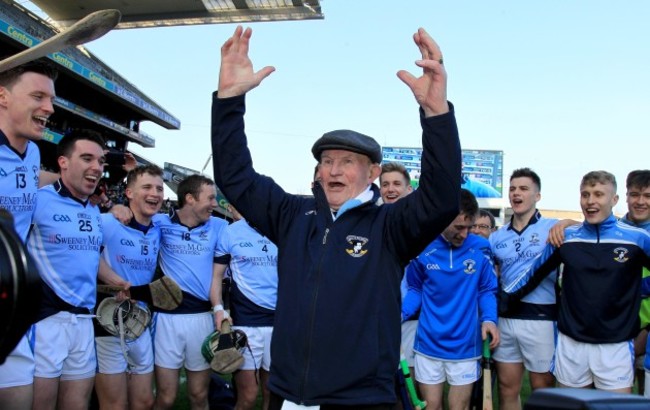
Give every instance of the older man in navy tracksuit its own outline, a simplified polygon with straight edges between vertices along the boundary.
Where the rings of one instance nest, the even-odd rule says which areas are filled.
[[[320,165],[312,199],[287,194],[270,178],[257,174],[253,168],[244,130],[245,93],[254,88],[275,69],[268,66],[255,73],[247,53],[252,30],[239,27],[222,48],[219,89],[213,100],[212,141],[215,180],[224,193],[253,226],[279,246],[278,266],[279,282],[274,332],[272,342],[272,361],[269,388],[272,394],[270,409],[290,408],[295,405],[318,406],[323,410],[337,408],[391,409],[395,403],[394,378],[399,359],[400,327],[400,280],[407,262],[419,254],[458,214],[461,167],[459,140],[453,109],[446,99],[446,76],[439,48],[422,28],[413,37],[423,57],[416,64],[424,69],[423,75],[417,78],[402,70],[397,76],[411,88],[420,106],[420,119],[423,130],[422,174],[418,191],[392,205],[378,206],[379,190],[373,183],[380,173],[381,149],[374,139],[353,131],[341,130],[327,133],[314,144],[312,151]]]

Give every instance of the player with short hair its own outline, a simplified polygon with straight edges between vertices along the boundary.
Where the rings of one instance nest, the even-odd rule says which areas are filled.
[[[23,242],[26,240],[36,203],[36,193],[38,188],[40,164],[40,152],[35,142],[41,139],[49,116],[54,112],[53,101],[55,97],[54,83],[57,77],[57,72],[51,63],[41,60],[37,60],[0,73],[0,206],[12,214],[16,231]],[[26,335],[21,340],[0,367],[0,408],[31,409],[33,396],[34,357]]]
[[[410,182],[410,175],[407,170],[402,164],[395,162],[388,162],[381,165],[381,173],[379,177],[380,183],[380,194],[384,203],[392,203],[407,195],[413,191],[413,188]]]
[[[201,353],[201,346],[206,336],[219,328],[224,315],[221,298],[222,276],[215,273],[214,259],[217,240],[227,224],[225,220],[211,216],[217,206],[215,185],[212,180],[201,175],[193,175],[184,179],[177,188],[178,208],[172,209],[168,215],[158,214],[153,217],[154,224],[160,227],[162,236],[159,258],[159,265],[163,274],[173,279],[181,288],[183,295],[182,304],[172,311],[155,309],[153,321],[155,372],[157,390],[155,408],[168,409],[172,407],[177,395],[181,367],[186,369],[188,393],[192,408],[206,408],[208,404],[208,389],[210,377],[210,367]],[[214,319],[211,313],[211,305],[214,313]]]
[[[482,355],[482,341],[491,336],[490,348],[495,348],[499,342],[499,333],[497,327],[497,314],[496,293],[498,286],[495,272],[489,255],[486,251],[490,246],[484,238],[469,233],[479,207],[476,199],[470,191],[461,189],[460,213],[438,238],[434,241],[408,266],[406,274],[408,291],[402,306],[402,316],[405,320],[421,308],[421,312],[414,346],[416,378],[428,407],[435,409],[442,408],[443,400],[443,389],[445,381],[450,385],[448,401],[450,409],[468,409],[473,385],[480,375],[480,359]]]
[[[555,322],[557,315],[555,300],[555,272],[553,272],[515,308],[499,314],[499,329],[501,336],[501,343],[494,353],[499,383],[499,398],[501,409],[517,409],[522,408],[519,395],[525,369],[529,371],[532,389],[554,386],[553,376],[549,372],[554,351]],[[494,259],[500,271],[500,287],[505,288],[511,285],[522,271],[526,269],[544,248],[549,229],[555,224],[556,220],[542,217],[535,205],[541,200],[541,179],[531,168],[521,168],[513,171],[510,178],[509,199],[514,214],[509,223],[490,235],[489,240]]]
[[[626,202],[628,207],[628,211],[621,221],[630,225],[635,226],[650,232],[650,170],[634,170],[629,173],[626,179]],[[641,329],[635,340],[635,353],[637,357],[643,360],[644,369],[641,371],[637,371],[637,377],[639,381],[638,392],[650,398],[650,377],[646,377],[650,369],[650,344],[648,344],[648,330],[650,327],[650,298],[645,298],[641,301],[640,314],[640,323]],[[642,276],[644,278],[650,276],[650,270],[644,268]]]
[[[156,272],[158,252],[160,247],[160,227],[152,224],[152,217],[160,211],[164,198],[163,170],[155,165],[141,165],[127,173],[125,195],[134,218],[125,226],[111,214],[101,214],[104,239],[100,271],[107,269],[114,272],[133,286],[144,285],[152,281]],[[96,378],[96,389],[101,409],[151,409],[154,403],[153,388],[153,372],[154,366],[152,337],[148,329],[135,340],[125,341],[124,347],[119,336],[113,336],[100,326],[95,326],[95,333],[98,367]]]
[[[237,409],[254,409],[260,384],[263,392],[263,408],[268,408],[269,396],[267,384],[271,361],[270,347],[277,294],[277,263],[278,251],[276,246],[247,222],[231,204],[228,208],[236,221],[225,228],[217,243],[216,260],[217,277],[223,277],[224,272],[229,268],[232,280],[230,295],[230,314],[235,328],[243,331],[247,336],[249,348],[243,352],[244,362],[242,366],[234,375],[237,394]],[[256,375],[259,368],[259,383]]]
[[[620,220],[630,225],[635,226],[650,232],[650,170],[634,170],[629,173],[626,180],[626,200],[628,207],[628,213]],[[645,298],[641,301],[640,314],[640,322],[641,330],[635,339],[635,352],[637,356],[643,357],[645,352],[644,365],[644,373],[637,373],[639,384],[639,394],[643,394],[646,397],[650,397],[650,345],[648,337],[648,330],[650,327],[650,298]],[[650,270],[644,268],[642,278],[650,277]]]
[[[52,409],[56,407],[68,409],[86,408],[92,391],[96,365],[94,336],[92,320],[96,297],[96,286],[101,247],[103,243],[102,225],[98,208],[87,200],[93,194],[102,175],[104,163],[104,145],[102,137],[98,133],[87,130],[74,130],[58,144],[58,162],[61,176],[58,181],[39,190],[32,226],[28,239],[28,248],[37,265],[43,284],[43,298],[34,333],[35,372],[34,385],[34,409]],[[127,283],[117,280],[116,284],[126,287]]]
[[[593,384],[597,389],[629,393],[633,382],[634,352],[632,342],[639,329],[639,309],[642,291],[647,296],[650,292],[650,278],[642,279],[642,269],[650,267],[650,234],[646,231],[617,221],[612,212],[618,200],[615,177],[607,171],[591,171],[583,177],[580,186],[580,204],[586,221],[565,229],[565,242],[558,248],[549,243],[528,269],[524,271],[508,286],[503,289],[502,299],[506,305],[518,300],[560,264],[564,264],[558,318],[558,335],[553,366],[553,373],[561,385],[569,387],[588,387]]]
[[[626,200],[628,211],[625,216],[620,219],[621,222],[643,229],[650,232],[650,170],[634,170],[629,173],[626,179]],[[650,369],[650,363],[646,350],[650,349],[647,344],[648,328],[650,324],[650,298],[645,298],[641,300],[640,315],[640,325],[641,329],[634,341],[634,348],[637,359],[634,367],[637,367],[636,376],[638,383],[638,393],[650,397],[647,392],[650,385],[649,378],[645,377],[646,369]],[[558,248],[565,241],[564,232],[567,227],[578,224],[577,221],[567,219],[561,221],[552,228],[549,235],[549,242]],[[650,271],[644,268],[642,278],[650,276]],[[644,365],[640,369],[636,366],[640,364]]]

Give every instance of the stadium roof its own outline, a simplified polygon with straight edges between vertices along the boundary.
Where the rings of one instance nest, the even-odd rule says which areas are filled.
[[[121,22],[116,28],[130,28],[206,24],[315,19],[324,19],[319,0],[156,0],[42,0],[30,0],[52,19],[64,27],[72,24],[92,12],[103,9],[119,9],[122,14]]]

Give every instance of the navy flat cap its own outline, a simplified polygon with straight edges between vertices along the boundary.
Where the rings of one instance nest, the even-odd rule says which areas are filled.
[[[373,163],[381,163],[382,159],[382,154],[380,145],[371,137],[365,135],[351,130],[334,130],[326,133],[313,144],[312,152],[316,160],[320,161],[321,154],[325,150],[345,150],[365,155],[369,157]]]

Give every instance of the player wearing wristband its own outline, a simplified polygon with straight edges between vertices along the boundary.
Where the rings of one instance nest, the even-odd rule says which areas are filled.
[[[181,181],[178,187],[178,208],[171,210],[169,215],[156,214],[152,220],[161,230],[161,245],[159,263],[162,273],[177,282],[183,292],[183,300],[180,306],[171,311],[157,310],[154,314],[153,324],[154,334],[155,372],[157,391],[155,407],[159,409],[171,409],[177,396],[180,369],[184,367],[186,371],[189,397],[192,407],[201,408],[207,407],[208,389],[211,369],[201,353],[201,345],[207,335],[220,328],[224,312],[217,307],[221,304],[222,277],[214,271],[214,257],[217,240],[228,222],[212,216],[212,212],[216,207],[216,188],[213,181],[201,175],[192,175]],[[217,308],[213,318],[213,306]]]
[[[223,272],[229,267],[232,279],[232,286],[230,294],[230,308],[235,328],[245,331],[250,349],[246,349],[243,353],[245,362],[234,376],[237,392],[237,409],[254,409],[259,387],[261,384],[265,407],[268,406],[269,393],[266,387],[271,363],[270,349],[277,292],[277,247],[269,240],[252,227],[233,207],[228,206],[236,221],[225,229],[218,242],[216,254],[217,269]],[[259,384],[255,372],[260,369],[260,381]]]

